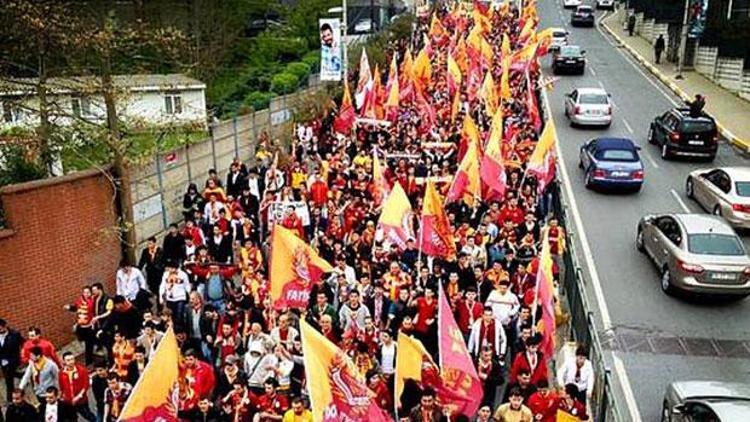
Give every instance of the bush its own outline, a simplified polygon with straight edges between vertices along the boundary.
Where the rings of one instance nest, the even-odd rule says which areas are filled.
[[[298,87],[299,83],[299,79],[296,75],[285,72],[276,74],[272,79],[271,84],[271,91],[277,94],[287,94],[292,92]]]
[[[261,110],[269,107],[270,102],[274,95],[275,94],[268,92],[254,91],[247,95],[244,101],[244,105],[252,107],[255,110]]]
[[[303,62],[293,62],[286,65],[285,72],[295,75],[300,80],[304,80],[310,73],[310,66]]]
[[[11,144],[0,146],[0,158],[1,156],[4,164],[0,168],[0,186],[30,181],[45,178],[46,176],[46,170],[38,161],[31,158],[29,151],[26,146]]]
[[[310,68],[310,72],[318,72],[320,63],[320,50],[315,50],[309,52],[302,57],[301,61],[307,64]]]

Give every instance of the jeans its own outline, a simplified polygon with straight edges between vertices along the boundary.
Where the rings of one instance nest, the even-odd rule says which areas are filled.
[[[87,402],[83,402],[78,404],[74,406],[76,413],[80,415],[89,422],[93,422],[97,421],[97,417],[91,410]]]
[[[167,301],[166,303],[168,308],[172,311],[173,315],[173,319],[175,323],[183,326],[183,328],[186,324],[186,309],[187,301],[181,300],[179,301]]]

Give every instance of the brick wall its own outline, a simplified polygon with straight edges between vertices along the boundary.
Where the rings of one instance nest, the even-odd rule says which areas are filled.
[[[60,347],[75,339],[71,329],[74,315],[62,310],[63,305],[73,301],[84,284],[99,281],[105,283],[105,290],[113,292],[115,272],[120,258],[119,242],[109,229],[114,226],[116,213],[113,201],[113,189],[108,179],[97,169],[55,178],[7,186],[0,189],[0,195],[6,215],[7,226],[0,233],[0,318],[4,318],[13,326],[23,332],[32,324],[40,326],[44,335]]]

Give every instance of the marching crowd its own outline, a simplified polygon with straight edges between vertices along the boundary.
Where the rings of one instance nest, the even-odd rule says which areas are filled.
[[[33,325],[33,321],[0,321],[0,361],[7,391],[6,421],[69,421],[81,417],[89,421],[115,421],[165,333],[171,326],[182,353],[179,378],[179,416],[187,421],[312,421],[305,374],[299,323],[303,318],[350,356],[380,406],[397,420],[422,421],[452,420],[553,422],[559,412],[587,421],[586,404],[593,391],[594,375],[586,347],[579,347],[573,360],[558,363],[557,375],[549,372],[550,357],[540,347],[537,275],[542,242],[549,242],[556,277],[565,247],[565,232],[549,206],[555,187],[524,171],[540,133],[525,93],[538,90],[540,74],[536,59],[524,68],[511,68],[509,81],[512,97],[501,102],[504,115],[505,192],[502,197],[452,201],[445,206],[457,252],[455,259],[434,258],[420,252],[419,219],[427,179],[433,180],[440,194],[448,193],[462,152],[462,123],[468,113],[484,139],[492,127],[482,97],[473,93],[471,77],[462,82],[457,104],[450,92],[446,52],[473,21],[446,7],[436,13],[447,34],[431,41],[433,75],[423,94],[436,116],[427,118],[419,101],[403,101],[392,125],[360,124],[347,137],[334,132],[335,110],[297,127],[291,149],[276,151],[265,133],[258,142],[255,167],[236,159],[226,173],[212,170],[203,185],[190,184],[184,196],[184,224],[172,224],[161,242],[149,239],[137,262],[122,262],[111,292],[100,283],[85,286],[67,308],[75,315],[75,331],[85,350],[82,362],[70,353],[59,354],[37,326],[28,327],[25,338],[11,326]],[[475,415],[450,414],[430,386],[413,385],[395,410],[394,391],[398,332],[416,337],[437,360],[437,311],[439,290],[445,292],[483,385],[482,404]],[[275,224],[285,227],[310,244],[334,268],[311,290],[307,307],[275,308],[269,294],[269,237]],[[414,234],[402,247],[383,238],[377,227],[380,210],[374,193],[373,152],[384,161],[383,178],[392,186],[400,183],[415,213],[410,222]],[[514,51],[523,48],[523,12],[514,8],[484,12],[490,21],[485,35],[497,58],[505,35]],[[392,45],[389,53],[402,62],[407,48],[422,49],[433,24],[422,18],[412,41]],[[484,65],[500,81],[501,67],[490,61]]]

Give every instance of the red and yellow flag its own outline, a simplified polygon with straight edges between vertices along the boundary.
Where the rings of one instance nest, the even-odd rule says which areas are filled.
[[[510,41],[508,36],[505,32],[502,37],[501,50],[501,54],[503,59],[507,58],[505,57],[510,57],[511,52],[511,48]]]
[[[443,201],[436,189],[433,181],[428,180],[425,191],[421,220],[421,226],[420,247],[423,252],[429,256],[438,257],[451,261],[456,258],[457,251],[450,224],[443,205]]]
[[[540,345],[540,351],[548,358],[553,356],[555,347],[555,332],[556,328],[554,304],[554,292],[553,265],[548,230],[545,230],[542,241],[542,250],[540,254],[536,278],[536,294],[533,312],[535,316],[537,307],[541,307],[542,311],[542,315],[537,324],[537,329],[542,335],[542,341]]]
[[[438,38],[443,37],[447,35],[447,31],[446,30],[438,18],[436,14],[433,14],[432,17],[428,35],[432,38]]]
[[[382,231],[384,243],[389,244],[395,244],[403,251],[406,247],[406,243],[409,238],[415,238],[412,221],[413,211],[408,198],[400,183],[394,183],[393,187],[385,200],[378,224],[378,230]]]
[[[502,101],[511,101],[511,93],[509,71],[510,71],[511,61],[510,57],[509,57],[502,60],[502,71],[500,88],[501,94],[500,96]]]
[[[461,69],[451,54],[449,52],[447,60],[448,80],[449,91],[452,93],[455,93],[459,91],[461,86],[463,77]]]
[[[473,206],[476,199],[481,196],[481,184],[479,172],[480,160],[477,142],[469,142],[467,151],[462,160],[448,192],[447,198],[448,202],[454,202],[460,199],[464,201],[469,207]]]
[[[497,89],[495,85],[494,79],[492,77],[491,71],[487,70],[482,86],[480,90],[480,95],[484,102],[486,110],[487,116],[493,116],[495,112],[498,107],[499,102],[497,94]]]
[[[177,385],[179,369],[180,350],[173,331],[170,326],[155,350],[124,406],[118,420],[124,422],[149,422],[157,420],[172,421],[177,421]]]
[[[468,150],[470,144],[480,145],[481,139],[479,130],[471,116],[467,113],[464,118],[462,126],[460,142],[457,159],[461,161]]]
[[[353,106],[347,81],[345,79],[344,84],[344,91],[338,115],[334,121],[334,130],[339,133],[347,135],[350,134],[354,126],[356,119],[356,114]]]
[[[535,176],[538,182],[537,190],[543,191],[547,185],[551,182],[555,174],[555,163],[553,149],[557,141],[557,135],[553,120],[549,118],[545,123],[545,127],[527,164],[527,172]]]
[[[354,95],[356,107],[358,110],[363,107],[367,93],[372,90],[373,79],[365,47],[364,46],[360,57],[359,74],[358,80]]]
[[[451,122],[454,123],[457,116],[460,110],[461,106],[461,100],[460,91],[456,90],[452,104],[451,109]]]
[[[385,118],[394,123],[398,118],[399,106],[399,84],[396,61],[395,56],[394,56],[391,63],[386,90],[387,95],[384,107],[385,114]]]
[[[461,73],[465,73],[468,69],[468,56],[466,50],[466,40],[462,36],[457,43],[452,55]]]
[[[481,179],[487,187],[484,197],[485,200],[501,200],[504,198],[507,186],[503,155],[502,152],[503,130],[503,111],[500,106],[493,117],[490,134],[481,163],[480,172]]]
[[[377,152],[373,150],[373,163],[372,167],[373,175],[373,181],[372,179],[373,187],[372,195],[376,207],[379,207],[383,203],[383,199],[389,194],[390,188],[387,181],[384,176],[383,171]]]
[[[363,117],[379,120],[383,118],[383,90],[379,68],[377,64],[375,66],[372,87],[372,89],[366,91],[361,113]]]
[[[439,379],[439,369],[420,341],[399,331],[397,339],[397,347],[395,375],[395,400],[397,409],[401,407],[401,397],[405,387],[406,380],[412,380],[418,383],[433,386]]]
[[[412,55],[410,48],[407,48],[401,67],[401,72],[399,81],[400,95],[399,100],[403,102],[413,101],[415,90],[415,80],[413,70],[414,65]]]
[[[420,91],[422,91],[431,84],[432,72],[430,58],[426,50],[427,46],[425,46],[419,52],[414,62],[413,69],[414,80],[417,84]]]
[[[271,238],[270,267],[269,278],[271,299],[276,309],[287,307],[294,308],[305,308],[308,304],[310,291],[313,284],[319,282],[323,274],[332,271],[333,267],[323,259],[319,257],[315,250],[291,231],[276,223],[273,228]]]
[[[374,393],[368,388],[366,382],[349,357],[334,344],[313,328],[306,321],[300,319],[300,328],[303,352],[304,365],[314,422],[355,421],[386,422],[392,420],[377,404]]]

